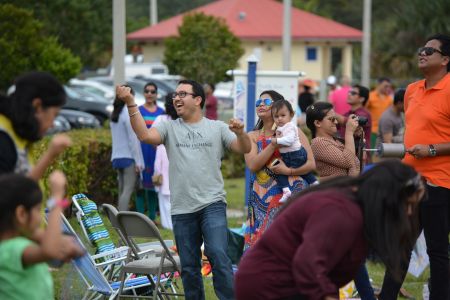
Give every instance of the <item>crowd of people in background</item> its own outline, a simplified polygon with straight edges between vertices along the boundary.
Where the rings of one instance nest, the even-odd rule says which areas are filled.
[[[182,269],[181,275],[186,299],[205,299],[201,272],[202,248],[211,263],[214,289],[218,299],[338,299],[338,289],[353,279],[362,300],[375,300],[365,263],[370,250],[386,265],[386,273],[378,300],[396,299],[406,274],[408,264],[416,239],[423,228],[430,262],[430,300],[449,299],[450,160],[450,36],[436,35],[427,39],[426,44],[418,50],[418,65],[425,79],[410,84],[406,89],[394,90],[392,82],[388,77],[379,77],[375,89],[352,83],[349,77],[342,75],[339,86],[335,76],[327,78],[329,93],[326,101],[317,101],[314,94],[316,83],[309,79],[300,81],[298,103],[291,103],[275,90],[263,90],[255,102],[257,122],[252,131],[245,132],[242,120],[232,119],[227,123],[218,120],[218,100],[213,94],[215,85],[182,79],[174,92],[166,97],[163,110],[157,103],[158,86],[151,81],[144,86],[145,104],[136,105],[133,89],[126,85],[117,86],[110,126],[112,141],[111,165],[117,172],[118,210],[131,210],[134,192],[134,207],[157,224],[158,210],[162,227],[173,230]],[[64,89],[52,75],[44,72],[30,72],[16,79],[11,95],[0,97],[0,174],[0,191],[0,299],[18,292],[24,300],[34,291],[46,299],[53,298],[52,280],[45,263],[51,259],[68,260],[83,254],[74,239],[61,234],[61,213],[71,202],[65,199],[67,179],[61,171],[54,170],[48,178],[51,198],[46,201],[48,223],[45,231],[41,229],[42,193],[37,183],[55,159],[72,144],[67,135],[55,135],[39,160],[34,164],[29,153],[30,146],[40,140],[51,126],[66,97]],[[228,150],[241,154],[250,173],[247,217],[244,235],[245,251],[234,278],[231,260],[227,255],[228,241],[227,207],[220,161]],[[380,147],[384,143],[400,143],[405,145],[405,158],[382,160],[364,150]],[[311,136],[311,141],[295,121],[295,110],[300,111]],[[32,290],[17,288],[25,277]]]

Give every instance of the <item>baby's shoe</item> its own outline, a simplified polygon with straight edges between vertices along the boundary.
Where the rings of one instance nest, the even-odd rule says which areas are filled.
[[[291,195],[291,190],[290,192],[289,188],[283,188],[283,193],[282,198],[278,201],[281,203],[282,203],[286,202]]]

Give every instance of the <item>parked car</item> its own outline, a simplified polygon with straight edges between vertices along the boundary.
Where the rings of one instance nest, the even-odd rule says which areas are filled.
[[[233,81],[230,81],[226,82],[220,82],[215,85],[214,95],[218,100],[219,103],[221,107],[225,109],[229,109],[233,108],[233,100],[234,102],[233,93]]]
[[[144,97],[143,92],[145,86],[147,82],[151,81],[155,83],[158,87],[157,105],[164,108],[164,103],[166,95],[173,92],[175,90],[163,82],[159,80],[153,79],[147,79],[127,78],[125,83],[133,88],[136,94],[135,97],[136,102],[139,106],[146,102]],[[91,80],[100,82],[106,85],[113,85],[113,80],[109,77],[92,77]],[[142,97],[142,100],[139,99]]]
[[[111,102],[101,97],[97,96],[85,91],[78,91],[68,86],[64,86],[65,90],[67,94],[67,101],[63,108],[76,110],[85,112],[89,113],[93,115],[98,119],[101,124],[107,119],[109,118],[113,110],[113,106]]]
[[[67,109],[61,109],[59,115],[60,116],[64,117],[69,123],[72,129],[91,128],[99,128],[101,125],[99,121],[96,117],[96,116],[89,113],[84,112],[75,110]]]
[[[97,77],[92,77],[87,80],[90,81],[95,82],[109,87],[114,90],[114,86],[113,80],[111,77],[99,76]],[[143,89],[140,89],[139,85],[137,89],[133,82],[126,81],[128,82],[125,83],[132,87],[135,91],[135,100],[136,104],[141,105],[145,103],[145,98],[143,94]]]
[[[74,78],[69,81],[69,85],[72,87],[77,87],[85,90],[86,91],[104,98],[113,103],[115,96],[114,88],[110,85],[106,85],[100,82],[91,80],[82,80]]]
[[[178,84],[178,83],[182,78],[182,76],[178,75],[157,74],[150,76],[141,76],[143,75],[134,76],[134,78],[146,81],[149,81],[156,80],[160,82],[169,88],[175,90]]]
[[[54,120],[53,123],[53,127],[47,130],[46,134],[48,135],[65,132],[69,131],[71,128],[71,126],[69,122],[66,118],[59,114]]]

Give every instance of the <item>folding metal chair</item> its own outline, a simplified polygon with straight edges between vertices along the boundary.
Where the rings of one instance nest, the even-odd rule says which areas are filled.
[[[126,240],[120,228],[117,218],[119,211],[113,206],[109,204],[102,204],[103,213],[104,212],[108,218],[112,226],[116,231],[124,246],[127,244]],[[151,242],[138,244],[141,251],[145,253],[153,249],[155,255],[159,257],[164,249],[160,245],[159,241],[155,242]],[[164,240],[164,241],[168,247],[172,247],[174,243],[172,240]]]
[[[118,213],[117,218],[120,228],[136,260],[127,263],[122,267],[120,279],[124,281],[126,273],[145,274],[152,281],[156,276],[155,288],[153,292],[153,300],[158,296],[184,296],[184,294],[178,293],[176,289],[175,277],[181,273],[179,257],[172,254],[162,238],[156,225],[145,215],[137,212],[123,211]],[[139,246],[135,241],[134,238],[145,238],[156,239],[160,244],[163,249],[160,257],[153,257],[142,259],[137,258],[140,251]],[[161,278],[168,279],[169,286],[171,291],[167,291],[163,284],[161,284]],[[123,281],[118,292],[120,297],[124,283]]]
[[[154,281],[156,277],[151,280],[145,276],[137,277],[130,276],[120,281],[116,279],[107,278],[98,266],[93,258],[103,255],[107,256],[107,252],[92,256],[88,253],[85,247],[79,237],[71,226],[67,219],[61,213],[62,221],[62,228],[63,232],[75,237],[80,247],[86,251],[84,255],[71,261],[78,272],[86,286],[86,291],[82,299],[98,299],[107,297],[107,299],[115,299],[119,292],[119,288],[121,288],[121,293],[124,291],[132,291],[134,299],[135,298],[139,297],[137,289],[150,286],[154,288]],[[102,263],[102,267],[108,264],[115,264],[120,261],[124,261],[125,257],[118,258],[120,259],[106,260]],[[168,280],[164,278],[164,282]]]

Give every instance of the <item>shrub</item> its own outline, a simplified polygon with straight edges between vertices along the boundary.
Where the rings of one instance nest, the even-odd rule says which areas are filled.
[[[81,130],[73,130],[68,133],[74,144],[62,154],[59,158],[46,172],[45,179],[51,171],[56,168],[60,169],[65,172],[68,179],[68,189],[67,194],[72,195],[78,193],[85,193],[89,195],[98,203],[114,203],[117,198],[117,183],[116,174],[112,167],[110,160],[111,156],[111,137],[109,129],[85,129]],[[36,161],[47,148],[50,138],[47,137],[33,147],[32,154]],[[43,186],[47,189],[45,180]]]
[[[233,178],[244,177],[245,175],[245,162],[244,158],[242,154],[238,154],[234,152],[228,150],[225,154],[224,158],[222,161],[222,169],[221,167],[222,174],[224,178]]]
[[[106,128],[100,129],[91,129],[73,130],[68,133],[74,144],[64,152],[58,159],[46,172],[44,178],[46,179],[49,174],[56,168],[62,170],[66,175],[68,179],[68,195],[73,195],[77,193],[84,193],[90,196],[92,200],[98,203],[111,203],[116,204],[118,191],[117,182],[117,175],[111,164],[111,137],[110,130]],[[225,178],[244,177],[244,160],[242,155],[227,151],[224,159],[222,162],[222,173]],[[43,153],[47,148],[50,137],[46,137],[32,148],[32,155],[36,161]],[[46,180],[43,180],[44,189],[47,190]]]

